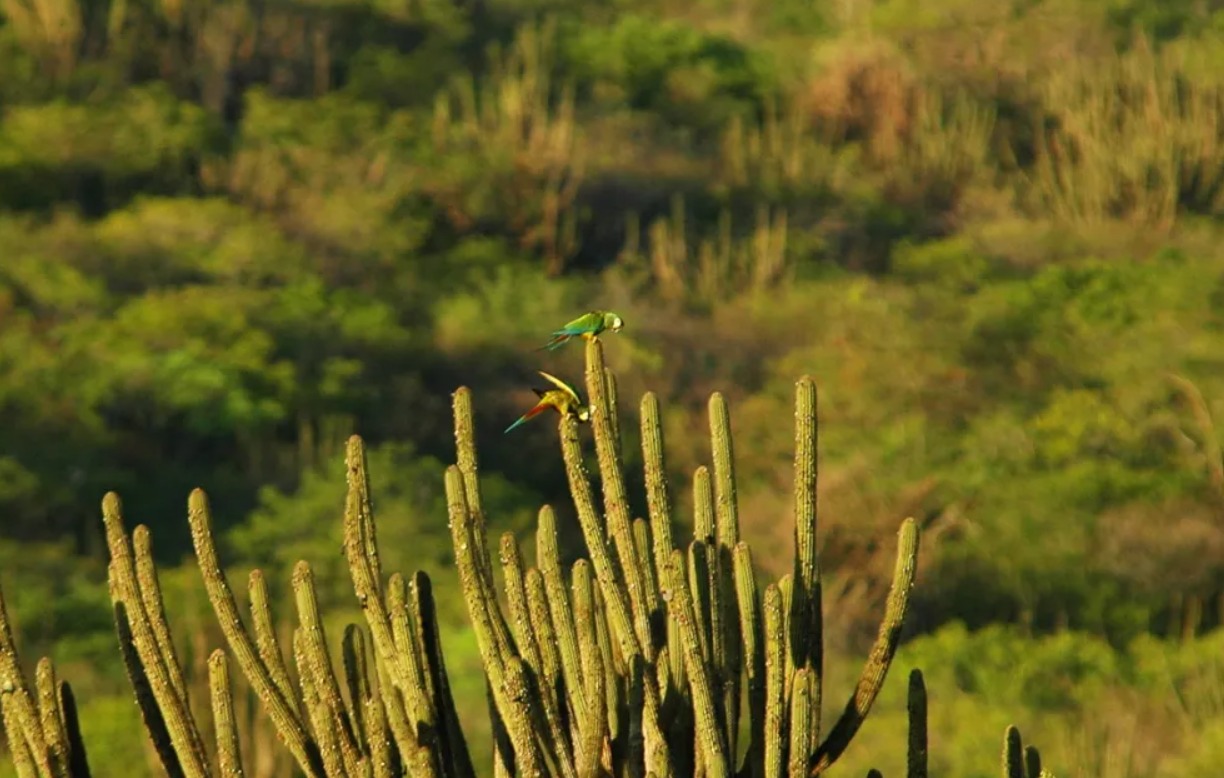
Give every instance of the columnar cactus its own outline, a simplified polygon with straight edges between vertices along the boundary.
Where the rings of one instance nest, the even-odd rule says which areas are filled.
[[[641,401],[640,423],[648,518],[633,518],[627,501],[615,383],[597,340],[586,344],[586,377],[600,489],[598,500],[587,471],[578,421],[569,416],[559,419],[560,453],[587,553],[566,571],[560,561],[556,516],[548,505],[539,511],[534,566],[526,566],[516,537],[506,532],[497,546],[507,611],[500,606],[479,483],[471,393],[462,387],[453,396],[456,460],[443,477],[461,592],[483,657],[494,735],[494,774],[586,778],[601,776],[806,778],[824,773],[849,745],[881,689],[897,646],[916,570],[918,531],[912,518],[901,523],[895,571],[876,641],[843,713],[825,733],[820,715],[824,681],[820,569],[818,559],[816,386],[806,377],[796,383],[794,484],[795,552],[792,571],[777,581],[758,582],[750,549],[740,538],[732,431],[726,401],[716,393],[709,402],[711,465],[694,473],[694,540],[676,548],[658,399],[649,392]],[[249,576],[250,627],[245,623],[216,552],[207,497],[198,489],[188,499],[188,517],[199,570],[229,650],[303,774],[311,778],[473,778],[475,764],[459,723],[441,648],[430,579],[424,574],[385,576],[380,564],[364,446],[355,435],[347,447],[348,492],[344,512],[344,550],[366,625],[345,627],[337,664],[323,627],[311,566],[300,561],[291,575],[297,618],[289,664],[275,632],[264,577],[258,569]],[[191,778],[243,776],[226,652],[215,650],[207,662],[215,747],[206,749],[165,613],[147,527],[125,533],[119,497],[108,493],[102,505],[110,553],[109,580],[120,650],[150,737],[167,775]],[[88,776],[69,688],[55,681],[49,661],[39,663],[36,695],[24,683],[0,598],[0,674],[5,732],[20,776]],[[926,697],[918,671],[910,676],[909,777],[926,776]],[[1041,773],[1038,755],[1008,730],[1004,775],[1034,778]]]

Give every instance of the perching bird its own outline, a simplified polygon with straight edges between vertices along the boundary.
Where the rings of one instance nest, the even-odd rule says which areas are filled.
[[[552,339],[544,346],[536,350],[554,350],[576,336],[589,340],[593,339],[606,330],[617,332],[624,326],[623,320],[617,313],[601,311],[591,311],[567,323],[560,329],[552,333]]]
[[[576,391],[569,385],[560,379],[544,371],[536,371],[557,388],[547,389],[532,388],[540,399],[538,403],[507,428],[504,432],[507,433],[550,407],[554,408],[557,412],[563,415],[574,414],[580,422],[587,422],[590,418],[590,408],[582,402]]]

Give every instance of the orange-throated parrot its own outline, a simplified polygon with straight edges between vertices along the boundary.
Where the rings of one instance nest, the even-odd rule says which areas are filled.
[[[623,319],[616,313],[604,311],[591,311],[567,323],[560,329],[552,333],[552,339],[544,346],[536,350],[553,350],[568,342],[571,338],[579,336],[588,340],[593,339],[606,330],[615,332],[620,330],[624,325]]]
[[[587,422],[590,418],[590,411],[589,406],[583,404],[577,392],[569,385],[560,379],[544,371],[536,371],[557,388],[544,389],[532,388],[540,399],[536,405],[520,417],[503,432],[507,433],[550,407],[563,415],[574,414],[580,422]]]

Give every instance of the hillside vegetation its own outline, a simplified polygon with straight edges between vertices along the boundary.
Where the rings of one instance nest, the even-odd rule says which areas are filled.
[[[0,0],[0,577],[25,656],[50,655],[82,699],[82,725],[96,774],[159,775],[115,651],[99,500],[110,489],[122,494],[129,521],[151,527],[168,608],[193,679],[207,678],[207,647],[220,645],[190,553],[184,498],[195,486],[208,490],[228,566],[263,569],[275,599],[287,599],[294,562],[311,559],[322,608],[340,625],[353,618],[352,589],[339,547],[346,439],[366,439],[386,567],[432,575],[457,704],[486,718],[481,659],[458,593],[442,475],[453,454],[451,392],[471,387],[490,531],[528,531],[542,502],[556,507],[563,557],[581,546],[551,421],[500,432],[532,403],[536,368],[578,379],[581,347],[534,353],[558,325],[592,307],[617,310],[627,327],[602,339],[625,399],[653,390],[664,406],[671,485],[681,514],[691,510],[693,471],[710,457],[700,435],[711,391],[725,395],[735,417],[740,523],[763,575],[789,573],[793,380],[811,374],[820,391],[820,506],[831,708],[841,704],[852,678],[880,618],[901,518],[916,517],[924,546],[906,637],[873,716],[834,771],[851,776],[903,752],[906,672],[922,667],[931,698],[932,770],[950,778],[975,778],[995,764],[1002,727],[1016,722],[1058,776],[1215,776],[1224,747],[1224,467],[1216,425],[1224,418],[1224,6],[1217,0],[846,0],[667,0],[268,0]],[[635,404],[623,402],[626,465],[641,468]],[[289,761],[270,755],[257,775],[288,775]],[[647,513],[637,482],[628,494],[637,517]],[[473,752],[490,736],[472,727]]]

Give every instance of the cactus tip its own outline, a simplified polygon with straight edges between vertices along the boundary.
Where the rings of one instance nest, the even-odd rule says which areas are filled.
[[[104,516],[117,515],[121,513],[122,509],[122,503],[121,499],[117,493],[113,491],[107,491],[103,497],[102,502],[102,509]]]
[[[191,492],[188,499],[188,510],[192,513],[206,511],[209,509],[209,505],[207,496],[203,489],[196,487]]]

